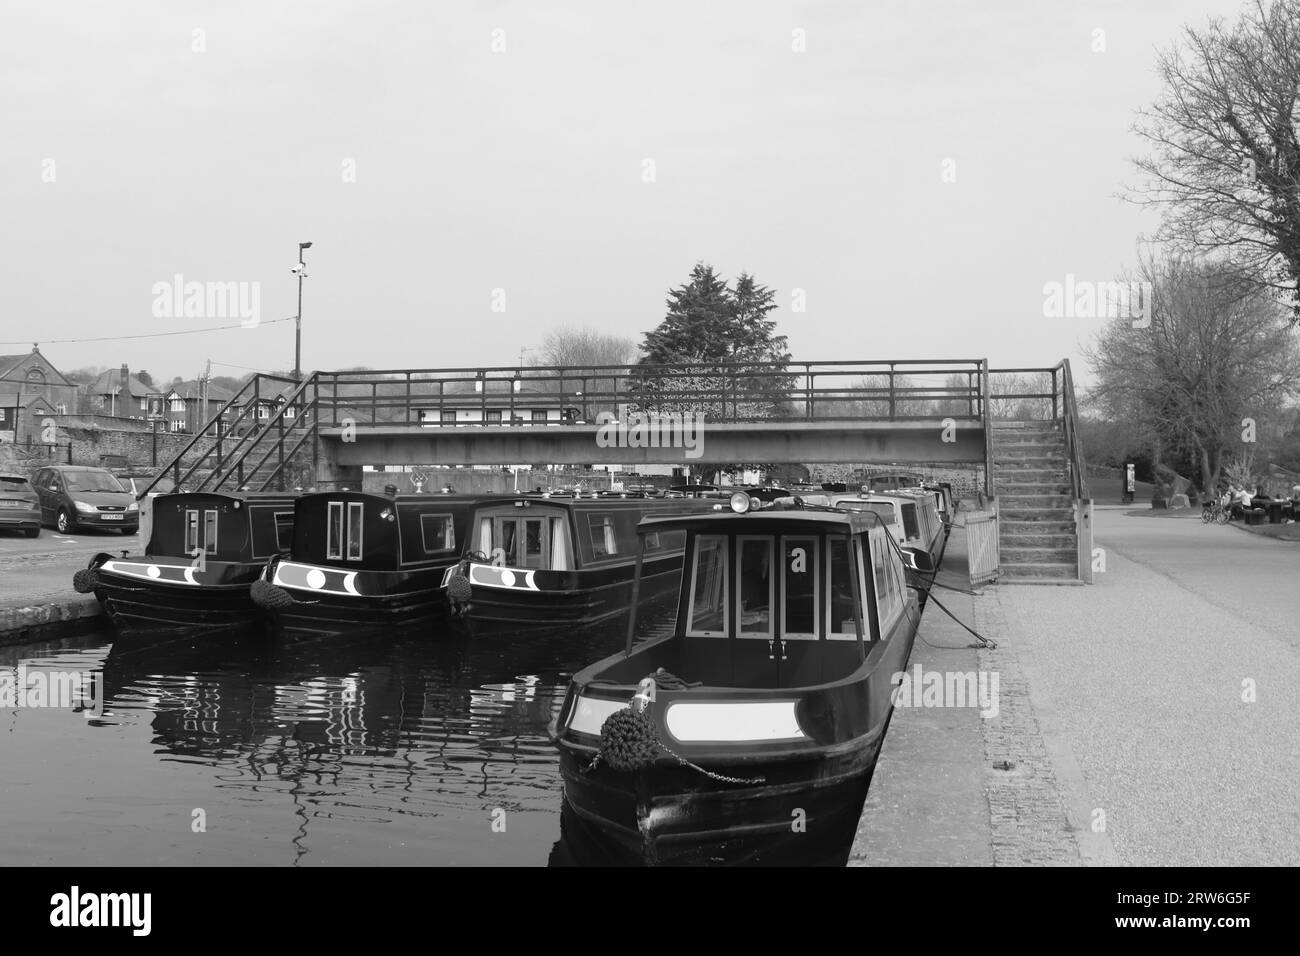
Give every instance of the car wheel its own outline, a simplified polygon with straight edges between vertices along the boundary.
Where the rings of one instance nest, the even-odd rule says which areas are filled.
[[[35,538],[39,536],[40,532],[40,528],[30,528],[26,530],[26,536],[29,538]]]
[[[56,528],[61,533],[67,534],[75,531],[75,523],[66,508],[60,508],[56,517]]]

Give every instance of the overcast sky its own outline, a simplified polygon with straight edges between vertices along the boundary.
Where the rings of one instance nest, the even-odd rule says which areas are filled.
[[[995,366],[1049,365],[1078,351],[1101,320],[1045,319],[1043,285],[1066,277],[1102,282],[1135,260],[1139,235],[1155,226],[1151,214],[1115,199],[1141,146],[1129,131],[1135,111],[1158,93],[1152,60],[1185,23],[1238,12],[1240,3],[1209,0],[1102,2],[653,2],[340,3],[228,2],[51,3],[6,1],[0,13],[0,336],[2,352],[26,351],[34,340],[60,368],[121,365],[190,378],[212,359],[214,375],[293,367],[293,323],[267,321],[295,313],[297,243],[311,240],[304,303],[304,368],[510,365],[557,324],[591,325],[637,339],[663,317],[665,295],[702,258],[731,279],[743,268],[779,292],[778,322],[797,360],[988,357]],[[57,344],[55,340],[231,325],[231,319],[157,316],[156,282],[259,282],[261,327],[122,342]],[[792,311],[795,290],[804,290],[806,312]]]

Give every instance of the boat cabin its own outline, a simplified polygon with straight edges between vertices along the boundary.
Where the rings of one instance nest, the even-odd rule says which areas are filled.
[[[637,495],[602,495],[582,497],[554,494],[505,497],[489,502],[480,501],[473,514],[466,550],[480,553],[487,562],[498,567],[552,571],[571,571],[631,564],[635,558],[637,526],[649,507],[674,507],[673,503]],[[663,554],[681,551],[683,535],[667,533],[653,536],[647,543],[648,551]]]
[[[294,493],[242,493],[189,492],[158,495],[153,499],[151,534],[145,552],[147,556],[202,556],[207,560],[222,562],[261,562],[292,547],[295,522]]]
[[[405,571],[446,565],[458,558],[465,537],[470,506],[481,496],[421,494],[393,495],[348,491],[308,493],[297,500],[292,549],[293,562],[352,570],[383,571]]]
[[[877,495],[869,493],[851,493],[807,494],[798,496],[805,506],[809,505],[877,515],[900,546],[909,544],[904,528],[899,501],[886,495]],[[793,505],[794,497],[777,499],[778,504],[788,507]],[[914,541],[910,545],[916,546],[918,542]]]
[[[668,532],[686,532],[686,553],[673,638],[653,648],[654,661],[632,654],[625,675],[616,663],[601,678],[635,684],[653,663],[685,680],[723,688],[782,688],[805,687],[845,679],[868,659],[874,646],[902,629],[915,627],[916,601],[907,591],[904,567],[885,527],[868,515],[839,511],[764,509],[745,514],[727,512],[667,518],[647,517],[638,530],[645,539]]]

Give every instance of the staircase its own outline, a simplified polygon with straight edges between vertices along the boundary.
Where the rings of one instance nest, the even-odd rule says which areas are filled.
[[[1063,582],[1080,580],[1074,494],[1070,474],[1072,463],[1061,421],[992,421],[993,488],[998,500],[999,526],[1000,579],[1005,582]]]

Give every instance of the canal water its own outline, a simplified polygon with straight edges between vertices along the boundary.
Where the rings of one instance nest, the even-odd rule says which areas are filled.
[[[560,709],[571,673],[623,646],[626,620],[594,629],[466,636],[422,630],[299,640],[249,633],[183,638],[142,646],[115,640],[110,632],[0,650],[0,678],[54,672],[90,673],[103,700],[102,714],[65,707],[0,707],[0,865],[153,866],[226,865],[564,865],[601,861],[564,813],[557,753],[546,737],[546,725]],[[835,847],[808,845],[809,863],[841,862],[849,848],[840,839]],[[643,633],[664,625],[668,610],[650,615]]]

